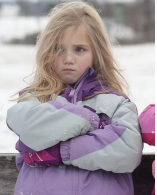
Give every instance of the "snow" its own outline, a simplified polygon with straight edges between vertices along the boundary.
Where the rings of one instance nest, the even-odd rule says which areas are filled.
[[[15,102],[9,102],[8,100],[13,93],[28,85],[21,80],[25,77],[33,72],[35,65],[36,46],[16,45],[6,45],[0,44],[0,93],[1,94],[0,99],[1,104],[0,105],[0,153],[18,153],[15,149],[15,144],[18,138],[14,133],[10,131],[6,125],[6,114],[8,108],[15,104]],[[113,52],[115,57],[120,67],[124,70],[123,74],[126,78],[130,86],[131,96],[131,100],[134,101],[137,106],[139,115],[145,107],[149,104],[155,102],[155,45],[150,43],[151,44],[146,44],[126,46],[113,46]],[[148,154],[155,152],[155,148],[145,145],[144,149],[144,153]],[[29,79],[26,80],[29,81]]]

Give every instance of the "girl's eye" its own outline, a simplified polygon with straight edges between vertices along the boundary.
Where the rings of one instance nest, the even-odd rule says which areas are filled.
[[[84,52],[85,50],[85,49],[81,47],[77,47],[76,50],[78,52]]]

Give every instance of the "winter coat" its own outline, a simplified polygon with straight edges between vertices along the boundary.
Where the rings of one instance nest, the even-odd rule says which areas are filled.
[[[140,115],[139,117],[139,121],[141,129],[142,136],[143,142],[147,143],[147,144],[155,146],[155,104],[151,104],[147,106]],[[154,179],[155,177],[155,159],[152,164],[152,172]],[[151,194],[151,195],[155,195],[155,183]]]
[[[139,121],[141,129],[143,142],[144,142],[150,145],[154,145],[155,147],[155,106],[154,104],[150,104],[150,105],[146,107],[140,115],[139,117]]]
[[[42,195],[133,195],[134,191],[131,172],[140,164],[141,160],[143,146],[140,131],[137,112],[135,104],[126,97],[122,96],[116,92],[96,95],[87,99],[84,98],[102,90],[107,87],[104,82],[100,83],[97,79],[93,69],[89,67],[78,81],[73,88],[69,87],[59,95],[55,101],[49,101],[45,103],[41,103],[37,98],[30,98],[22,101],[10,108],[7,113],[7,123],[10,129],[20,136],[16,147],[19,152],[16,161],[19,171],[19,173],[15,188],[15,195],[23,194]],[[23,160],[23,156],[24,152],[29,152],[40,151],[55,145],[60,143],[60,151],[62,160],[64,164],[46,167],[29,167]],[[95,119],[86,111],[90,109],[98,114],[98,115],[106,124],[103,129],[95,129],[93,124]]]

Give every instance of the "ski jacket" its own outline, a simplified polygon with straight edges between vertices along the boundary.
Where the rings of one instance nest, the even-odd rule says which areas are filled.
[[[141,160],[143,146],[140,131],[137,112],[135,104],[126,97],[122,96],[116,92],[95,95],[94,97],[87,97],[103,90],[107,87],[105,82],[99,82],[96,77],[93,68],[88,68],[73,88],[69,87],[59,95],[55,101],[49,101],[45,103],[41,103],[37,98],[28,98],[18,103],[9,109],[7,113],[7,123],[10,129],[20,137],[16,147],[19,152],[16,159],[17,166],[19,173],[15,189],[15,195],[22,194],[44,195],[133,195],[134,191],[131,172],[140,164]],[[46,167],[31,167],[22,161],[24,152],[31,152],[40,151],[55,145],[60,143],[60,151],[63,164]],[[92,122],[92,117],[87,110],[95,111],[106,124],[103,129],[93,127]]]

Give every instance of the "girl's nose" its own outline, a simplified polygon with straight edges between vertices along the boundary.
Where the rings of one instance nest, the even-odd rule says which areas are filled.
[[[64,59],[64,64],[74,64],[74,57],[72,53],[70,52],[66,52]]]

